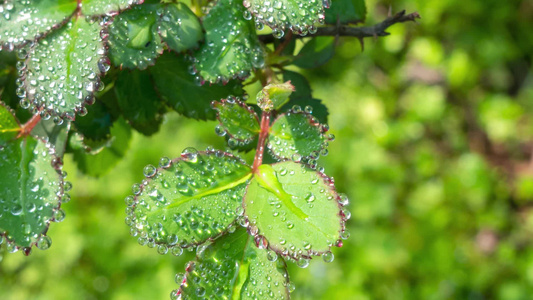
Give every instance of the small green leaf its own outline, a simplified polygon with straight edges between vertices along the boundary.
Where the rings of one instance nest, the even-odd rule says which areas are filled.
[[[139,70],[125,71],[120,74],[115,84],[115,92],[119,106],[123,115],[133,128],[145,135],[151,135],[158,131],[162,120],[162,114],[164,110],[163,104],[159,99],[153,86],[150,74]]]
[[[169,49],[179,52],[197,48],[204,37],[203,30],[198,17],[190,10],[188,6],[182,3],[171,4],[165,6],[164,10],[160,19],[159,32],[163,40],[167,45]]]
[[[324,8],[323,3],[328,1],[316,0],[312,1],[304,0],[278,0],[274,1],[264,0],[244,0],[243,3],[259,22],[262,22],[278,32],[282,32],[287,28],[300,35],[305,35],[311,31],[316,30],[316,24],[324,21]]]
[[[320,66],[324,64],[328,61],[334,56],[335,52],[335,37],[315,37],[305,44],[298,54],[293,62],[295,65],[301,68],[315,68]]]
[[[63,178],[60,174],[60,161],[44,143],[30,136],[9,142],[0,149],[0,200],[0,235],[7,236],[9,249],[15,251],[19,248],[25,248],[25,252],[29,254],[29,247],[38,243],[39,247],[44,249],[49,247],[49,238],[44,237],[50,223],[55,219],[60,222],[65,214],[59,209],[63,192]]]
[[[70,129],[70,122],[62,122],[61,124],[57,124],[52,120],[42,120],[32,129],[31,134],[36,137],[52,145],[53,149],[55,150],[55,154],[59,157],[63,157],[68,139],[68,133]]]
[[[154,78],[154,82],[158,92],[163,100],[176,111],[190,118],[205,120],[214,120],[216,117],[216,113],[211,107],[211,101],[218,100],[231,96],[242,96],[244,93],[241,82],[236,80],[232,80],[225,85],[220,84],[216,84],[200,86],[195,82],[195,77],[188,71],[190,66],[183,58],[177,56],[172,53],[167,53],[158,58],[156,63],[150,70]]]
[[[290,100],[280,111],[287,111],[291,110],[296,106],[302,109],[311,110],[314,117],[316,117],[321,123],[325,124],[327,123],[328,111],[327,107],[323,104],[321,100],[315,99],[312,98],[312,91],[308,81],[304,76],[298,73],[290,71],[285,70],[283,73],[283,80],[290,81],[295,87],[295,92],[291,93]]]
[[[128,150],[132,135],[130,126],[122,119],[118,119],[113,125],[110,132],[111,137],[96,151],[92,149],[86,149],[86,141],[84,141],[82,136],[77,133],[70,138],[70,147],[73,148],[73,157],[79,170],[88,175],[96,177],[102,176],[112,169],[124,156]]]
[[[180,295],[185,299],[198,299],[202,298],[213,299],[267,299],[289,299],[289,279],[284,260],[264,250],[257,248],[252,237],[248,235],[245,229],[241,228],[232,233],[219,238],[212,244],[199,253],[197,259],[188,265],[187,272],[179,290],[173,291],[170,297],[176,297]],[[208,278],[203,274],[209,274]]]
[[[73,123],[77,131],[82,134],[84,138],[96,141],[109,139],[110,135],[110,129],[112,125],[115,120],[115,118],[110,112],[108,107],[101,101],[97,100],[94,104],[88,107],[88,111],[87,115],[82,117],[78,117]],[[114,95],[113,91],[109,93]]]
[[[201,76],[206,80],[210,82],[225,82],[232,78],[238,77],[243,79],[249,76],[250,72],[254,69],[263,67],[264,63],[264,52],[256,34],[256,30],[253,22],[243,18],[243,13],[245,10],[240,0],[219,0],[211,9],[202,22],[206,31],[206,41],[199,50],[195,52],[196,68]]]
[[[289,97],[294,91],[294,87],[289,81],[281,84],[270,84],[266,86],[258,93],[257,97],[257,102],[259,107],[264,111],[270,111],[279,109],[289,101]]]
[[[298,161],[302,159],[317,159],[322,151],[326,148],[326,144],[327,140],[323,133],[327,130],[313,117],[309,114],[304,112],[289,112],[279,116],[273,123],[271,127],[267,147],[275,157],[282,159],[292,159]]]
[[[12,110],[6,106],[5,106],[3,102],[0,102],[0,147],[11,140],[17,137],[21,129],[18,120],[16,119]]]
[[[108,43],[109,49],[109,55],[114,65],[122,68],[139,69],[144,69],[154,64],[155,60],[163,51],[163,44],[158,32],[158,19],[157,10],[161,5],[147,4],[135,6],[134,7],[118,15],[108,27],[109,35]]]
[[[142,186],[137,184],[132,187],[135,198],[129,196],[125,201],[129,205],[126,223],[131,225],[132,229],[140,233],[140,244],[159,245],[158,252],[167,253],[168,247],[180,249],[200,244],[219,235],[227,229],[229,225],[235,221],[238,209],[241,205],[244,192],[247,183],[252,176],[250,168],[241,160],[229,154],[219,151],[198,152],[194,149],[188,147],[182,154],[181,158],[171,161],[165,157],[161,160],[159,170],[150,165],[144,168],[144,173],[147,178]]]
[[[270,248],[283,255],[298,259],[328,252],[332,246],[339,240],[340,234],[344,229],[344,221],[341,217],[340,197],[335,190],[331,179],[327,178],[324,174],[308,168],[304,165],[289,161],[259,167],[248,187],[245,196],[245,213],[251,225],[256,227],[260,235],[267,239]]]
[[[83,0],[82,5],[82,13],[87,16],[104,15],[112,15],[128,8],[133,5],[135,5],[143,3],[143,0]]]
[[[260,132],[260,126],[258,117],[254,110],[243,102],[231,97],[227,99],[223,99],[219,102],[214,102],[213,105],[217,113],[217,117],[220,123],[219,127],[215,130],[221,135],[227,134],[229,138],[246,144],[251,142]]]
[[[365,0],[332,0],[330,9],[326,10],[326,23],[331,24],[337,24],[337,19],[342,24],[352,24],[364,22],[366,17],[366,7]]]
[[[2,1],[0,8],[0,51],[3,45],[10,49],[43,36],[48,32],[60,26],[67,18],[73,14],[77,6],[76,1],[70,0],[43,0],[23,1],[20,0],[16,1]]]
[[[99,74],[107,71],[108,67],[105,51],[100,35],[101,28],[97,19],[88,23],[84,17],[74,18],[63,27],[35,43],[30,49],[29,54],[25,61],[25,71],[22,76],[26,99],[37,107],[43,107],[50,114],[74,119],[74,112],[83,112],[85,103],[92,101],[93,94],[100,86]]]

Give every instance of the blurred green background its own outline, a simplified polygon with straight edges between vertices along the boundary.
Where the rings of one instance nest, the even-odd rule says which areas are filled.
[[[422,17],[418,24],[398,24],[390,28],[391,36],[375,40],[367,38],[364,53],[356,39],[341,39],[334,59],[324,66],[306,73],[317,98],[329,107],[331,131],[338,137],[330,146],[330,154],[319,161],[334,178],[339,189],[350,196],[352,217],[348,224],[351,235],[342,248],[334,248],[335,260],[328,264],[317,258],[305,270],[290,265],[291,280],[297,284],[292,299],[533,299],[533,2],[529,0],[485,1],[444,0],[438,1],[406,0],[387,1],[369,0],[368,5],[368,25],[384,20],[390,5],[393,11],[418,11]],[[176,157],[186,146],[224,148],[224,140],[214,134],[215,122],[197,122],[169,112],[160,132],[149,138],[135,133],[125,158],[105,177],[94,179],[79,173],[71,157],[66,157],[65,168],[74,187],[71,201],[63,206],[67,214],[65,221],[51,226],[52,247],[45,251],[34,250],[30,257],[0,251],[0,299],[168,299],[170,292],[179,286],[174,282],[174,274],[181,272],[193,253],[177,257],[157,254],[155,250],[139,246],[124,223],[124,197],[130,193],[131,184],[142,179],[142,167],[149,163],[156,164],[162,156]]]

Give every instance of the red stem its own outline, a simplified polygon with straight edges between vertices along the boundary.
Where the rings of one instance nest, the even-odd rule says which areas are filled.
[[[21,130],[19,136],[25,136],[29,135],[35,126],[40,122],[41,118],[40,114],[38,113],[37,113],[21,127]]]
[[[270,119],[271,115],[270,112],[263,112],[261,120],[261,125],[258,142],[256,153],[254,159],[252,170],[253,173],[255,173],[258,167],[261,165],[263,160],[263,156],[266,144],[266,140],[268,136],[270,127]]]

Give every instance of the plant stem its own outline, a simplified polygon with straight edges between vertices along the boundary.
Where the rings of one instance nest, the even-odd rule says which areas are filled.
[[[253,163],[252,172],[255,173],[258,167],[262,164],[263,156],[270,127],[270,122],[271,112],[263,112],[261,119],[261,124],[257,148]]]
[[[24,136],[26,136],[30,134],[34,127],[38,124],[41,119],[41,117],[39,113],[36,113],[36,114],[32,116],[32,118],[25,123],[21,128],[21,130],[19,136],[19,137]]]

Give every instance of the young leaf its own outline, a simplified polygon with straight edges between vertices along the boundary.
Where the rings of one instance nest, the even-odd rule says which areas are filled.
[[[0,101],[0,147],[6,143],[16,138],[20,131],[20,125],[17,119],[15,118],[11,109],[6,106]]]
[[[305,44],[296,57],[293,63],[297,66],[301,68],[315,68],[320,66],[324,64],[332,58],[335,53],[335,37],[316,37],[312,39],[312,40]]]
[[[206,31],[206,42],[195,54],[196,68],[201,76],[206,80],[210,82],[225,82],[232,78],[238,77],[242,79],[247,77],[252,69],[261,68],[264,64],[264,52],[255,32],[254,22],[243,19],[244,8],[239,0],[219,0],[210,10],[208,14],[203,20],[203,24]]]
[[[115,86],[115,92],[119,106],[124,116],[134,129],[145,135],[150,135],[158,131],[162,120],[162,113],[164,109],[163,103],[159,99],[156,92],[153,87],[150,73],[137,70],[127,71],[122,72],[116,81]]]
[[[125,200],[129,207],[126,221],[135,232],[139,232],[141,237],[139,241],[143,245],[147,243],[152,247],[157,244],[159,253],[166,253],[169,247],[188,247],[202,243],[221,234],[237,218],[237,211],[240,207],[246,184],[251,177],[251,170],[243,161],[229,154],[218,151],[197,152],[194,148],[186,148],[180,158],[170,161],[167,157],[161,160],[159,170],[150,165],[144,169],[144,173],[147,178],[142,185],[133,185],[134,198],[130,196]]]
[[[231,96],[242,96],[244,93],[242,85],[239,81],[233,80],[224,85],[220,84],[216,84],[200,86],[195,82],[195,77],[188,72],[189,64],[181,57],[176,56],[172,53],[167,53],[158,58],[156,64],[149,70],[154,78],[154,82],[158,92],[162,99],[171,107],[178,112],[190,118],[205,120],[214,120],[216,116],[215,112],[211,107],[211,101],[218,100]]]
[[[189,8],[188,6],[182,3],[170,3],[164,7],[164,10],[160,19],[159,32],[163,41],[167,44],[168,48],[177,52],[182,52],[191,49],[197,48],[200,42],[204,37],[202,27],[198,18]]]
[[[171,299],[178,299],[180,295],[184,299],[262,299],[266,297],[274,299],[289,299],[289,279],[285,263],[282,258],[278,259],[276,255],[268,254],[266,250],[258,249],[254,243],[253,238],[241,227],[233,233],[219,238],[200,252],[196,260],[189,263],[185,276],[179,290],[171,292]]]
[[[261,165],[248,186],[244,199],[245,213],[251,225],[255,227],[257,233],[267,239],[270,248],[283,255],[298,259],[328,252],[332,246],[339,240],[340,234],[344,229],[344,221],[341,217],[341,208],[338,202],[340,198],[333,186],[333,181],[323,174],[291,161],[287,161],[271,165]]]
[[[352,24],[357,23],[364,22],[366,17],[366,7],[365,0],[332,0],[330,9],[326,10],[326,15],[325,21],[329,24],[337,24],[337,20],[342,24]]]
[[[8,247],[11,251],[15,251],[19,248],[25,248],[25,253],[29,254],[31,245],[37,245],[41,250],[49,247],[50,239],[44,236],[51,221],[61,221],[64,216],[63,210],[59,210],[63,193],[63,178],[60,174],[60,161],[46,144],[30,136],[9,142],[0,148],[0,200],[0,235],[6,236],[8,241]]]
[[[272,153],[276,157],[280,159],[292,159],[298,161],[302,159],[317,159],[322,151],[326,146],[326,138],[323,133],[327,130],[322,125],[318,123],[316,119],[309,114],[304,112],[289,112],[279,116],[273,123],[271,127],[267,147]]]
[[[86,149],[87,142],[77,133],[70,138],[70,146],[73,150],[73,157],[79,170],[90,176],[97,177],[104,175],[114,167],[124,156],[128,150],[132,135],[130,126],[121,118],[115,122],[111,128],[110,134],[111,138],[106,141],[104,145],[100,145],[99,149],[95,151],[92,149]],[[95,146],[91,144],[90,146]]]
[[[284,105],[289,101],[289,97],[294,91],[294,86],[289,82],[278,84],[270,84],[264,87],[257,95],[257,101],[258,105],[262,110],[267,112],[280,109]]]
[[[249,143],[259,134],[260,130],[259,120],[257,115],[254,110],[243,102],[231,97],[227,99],[223,99],[219,102],[213,102],[213,106],[217,112],[217,117],[220,123],[216,130],[221,135],[228,135],[230,139],[246,144]]]
[[[85,101],[91,101],[94,92],[100,87],[99,74],[107,71],[108,67],[104,47],[101,40],[100,33],[101,28],[98,21],[88,21],[83,17],[74,18],[63,27],[31,46],[29,53],[24,63],[23,85],[27,99],[36,107],[42,107],[50,114],[74,119],[74,112],[84,112]]]
[[[118,15],[108,27],[109,37],[108,42],[110,58],[114,65],[122,68],[139,69],[144,69],[150,65],[154,64],[155,60],[163,51],[163,45],[158,32],[158,18],[157,9],[161,9],[160,5],[150,4],[145,4],[132,7],[133,8]]]
[[[143,3],[144,0],[83,0],[82,5],[82,11],[83,15],[87,16],[102,15],[111,15],[116,14],[130,7],[130,6]]]
[[[316,0],[312,1],[304,0],[278,0],[274,1],[264,0],[244,0],[242,4],[255,16],[256,20],[265,24],[272,28],[276,32],[282,35],[284,29],[289,28],[294,32],[301,35],[305,35],[310,31],[316,30],[315,25],[324,21],[324,3],[329,3],[329,1]]]
[[[3,45],[12,50],[14,46],[18,46],[43,36],[48,32],[55,28],[59,27],[68,17],[72,15],[77,6],[76,1],[68,0],[44,0],[22,1],[19,0],[15,1],[2,1],[0,8],[0,51]]]
[[[316,117],[321,123],[325,124],[327,123],[328,111],[327,107],[323,104],[321,100],[315,99],[312,98],[312,93],[310,85],[306,78],[302,75],[298,73],[286,70],[283,73],[283,80],[290,81],[295,87],[295,91],[291,94],[289,102],[280,110],[284,112],[291,110],[296,106],[302,108],[306,108],[307,106],[307,111],[311,110],[314,117]]]

